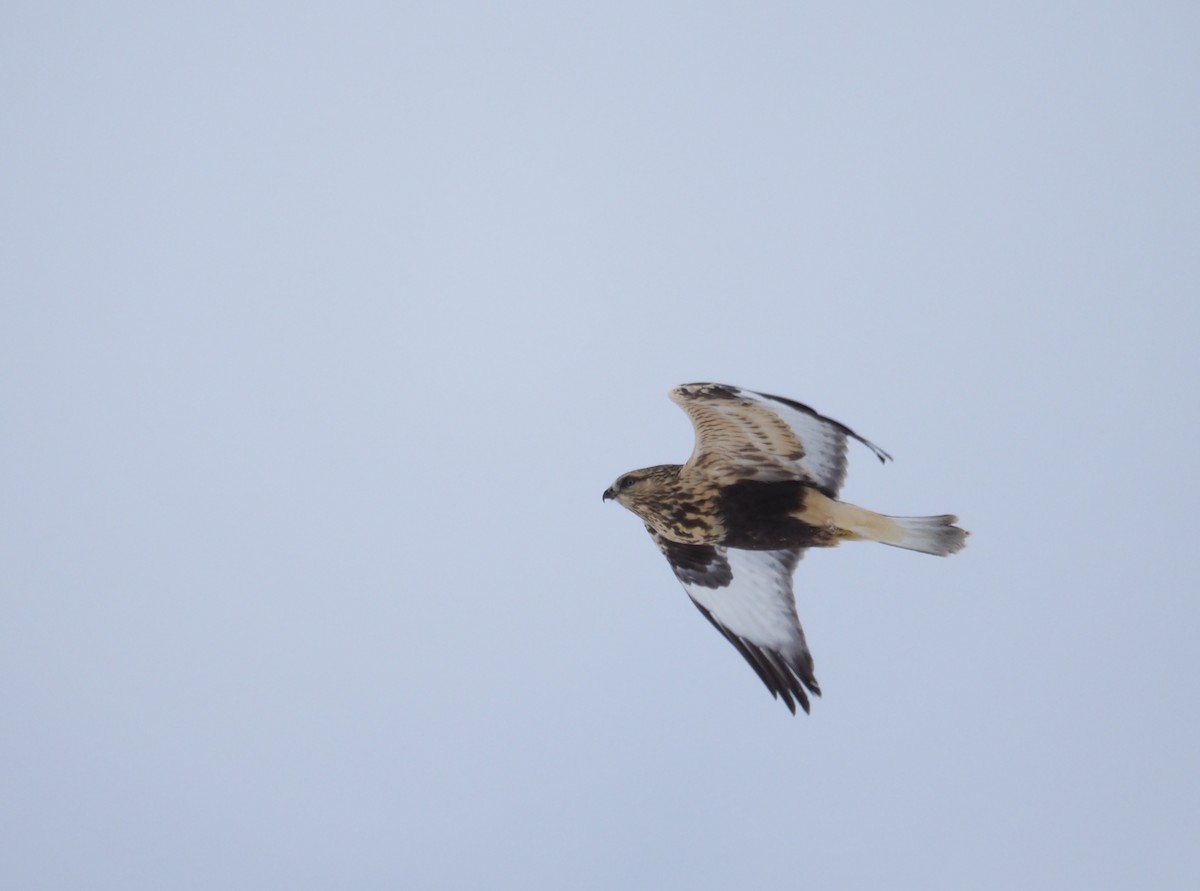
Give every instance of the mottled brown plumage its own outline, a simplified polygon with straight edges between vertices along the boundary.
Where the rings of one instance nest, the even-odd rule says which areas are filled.
[[[673,389],[670,397],[688,413],[696,432],[695,449],[684,465],[659,465],[625,473],[604,493],[640,517],[698,608],[743,655],[774,695],[780,696],[794,713],[797,703],[808,712],[808,693],[820,694],[792,594],[792,573],[805,547],[833,547],[843,540],[869,540],[943,556],[961,549],[967,536],[952,516],[892,518],[835,499],[846,473],[846,443],[851,437],[869,447],[882,462],[891,456],[844,426],[794,401],[718,384],[690,384]]]

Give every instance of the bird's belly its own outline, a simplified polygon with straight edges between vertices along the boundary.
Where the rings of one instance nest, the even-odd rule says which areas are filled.
[[[734,548],[763,550],[829,546],[837,543],[834,527],[823,522],[817,523],[805,521],[820,518],[805,511],[806,502],[813,489],[801,481],[790,480],[772,482],[740,481],[722,489],[719,501],[719,512],[725,532],[721,543]]]
[[[783,518],[778,521],[770,520],[731,528],[720,543],[728,547],[750,550],[769,550],[832,546],[838,544],[834,530],[824,526],[814,526],[793,518]]]

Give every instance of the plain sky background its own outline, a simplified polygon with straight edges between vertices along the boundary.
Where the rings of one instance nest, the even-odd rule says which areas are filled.
[[[1200,596],[1197,592],[1198,290],[1200,254],[1200,9],[1193,3],[12,3],[0,15],[0,420],[0,885],[6,889],[777,888],[850,889],[1200,888]],[[893,514],[956,512],[973,534],[966,552],[945,561],[869,544],[807,554],[797,573],[798,602],[826,696],[794,719],[693,608],[635,517],[599,497],[621,471],[687,458],[692,431],[666,390],[702,379],[789,395],[849,424],[896,456],[886,468],[855,448],[845,498]]]

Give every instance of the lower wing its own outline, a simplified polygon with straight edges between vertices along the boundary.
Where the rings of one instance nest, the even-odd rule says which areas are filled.
[[[793,714],[797,703],[808,713],[810,706],[808,694],[821,695],[813,670],[813,661],[797,616],[792,588],[792,573],[802,554],[802,550],[744,550],[712,545],[690,545],[669,541],[647,527],[697,608],[744,657],[773,695],[781,698]]]

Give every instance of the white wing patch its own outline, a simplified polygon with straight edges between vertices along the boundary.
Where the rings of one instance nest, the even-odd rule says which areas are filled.
[[[649,530],[696,606],[745,658],[774,696],[780,696],[794,714],[797,702],[806,712],[810,709],[807,691],[820,696],[820,689],[813,672],[813,662],[796,612],[792,586],[792,574],[802,552],[798,550],[744,550],[705,545],[689,545],[672,542]]]
[[[696,430],[696,444],[688,465],[737,474],[742,478],[775,479],[798,476],[811,480],[827,495],[835,497],[845,479],[847,439],[854,438],[871,449],[881,462],[891,458],[886,452],[837,421],[824,417],[809,407],[791,400],[721,384],[702,383],[679,386],[669,396],[688,413]]]
[[[791,571],[796,562],[793,551],[755,551],[721,548],[717,552],[728,563],[732,577],[727,586],[711,587],[698,583],[684,584],[689,594],[698,604],[708,610],[724,629],[758,646],[793,654],[803,648],[803,639],[794,603],[791,580]]]

